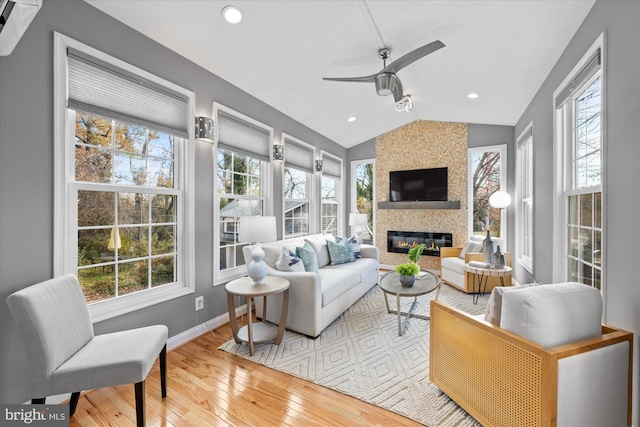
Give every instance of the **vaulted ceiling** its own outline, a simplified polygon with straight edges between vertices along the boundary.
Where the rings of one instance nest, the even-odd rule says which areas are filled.
[[[348,148],[417,119],[489,124],[514,125],[527,106],[596,0],[484,1],[480,0],[434,1],[316,1],[104,0],[84,0],[92,5],[169,48],[323,135]],[[393,96],[378,96],[373,83],[325,82],[321,77],[349,77],[375,74],[384,67],[377,51],[384,46],[391,49],[391,61],[433,40],[441,40],[446,46],[401,70],[397,74],[414,104],[412,112],[396,112]],[[222,7],[231,4],[240,7],[244,19],[234,26],[221,18]],[[468,93],[479,93],[478,99],[468,99]]]

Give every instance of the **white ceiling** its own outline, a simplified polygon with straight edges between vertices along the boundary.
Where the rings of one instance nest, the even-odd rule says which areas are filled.
[[[258,1],[84,0],[94,6],[210,71],[321,134],[348,148],[417,119],[505,125],[514,126],[596,0],[406,1]],[[413,63],[398,73],[406,93],[411,95],[415,107],[413,112],[396,112],[392,96],[378,97],[373,83],[324,82],[321,77],[349,77],[375,74],[383,67],[377,56],[379,41],[367,18],[367,7],[385,45],[392,49],[391,61],[438,38],[447,46]],[[232,25],[223,21],[219,12],[230,3],[242,9],[244,18],[240,24]],[[481,95],[473,101],[465,96],[472,91]],[[347,123],[349,116],[358,117],[355,122]]]

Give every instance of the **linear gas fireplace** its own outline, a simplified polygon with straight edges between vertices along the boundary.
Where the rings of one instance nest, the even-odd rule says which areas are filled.
[[[436,256],[440,256],[440,247],[452,247],[452,233],[421,232],[393,231],[387,231],[387,252],[404,253],[408,253],[409,249],[420,244],[426,244],[422,255]]]

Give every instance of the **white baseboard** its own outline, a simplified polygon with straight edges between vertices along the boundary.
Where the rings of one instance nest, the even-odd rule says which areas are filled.
[[[167,344],[167,349],[170,350],[179,346],[205,333],[224,325],[230,321],[228,313],[225,313],[217,317],[209,320],[188,330],[169,338]],[[236,318],[247,313],[246,304],[236,308]]]
[[[170,337],[167,342],[167,350],[170,350],[179,346],[205,333],[224,325],[229,322],[229,316],[227,312],[215,318],[209,320],[177,335]],[[60,404],[69,400],[70,401],[71,393],[67,393],[46,397],[46,404]],[[246,304],[236,308],[236,318],[247,313]],[[32,402],[28,401],[23,404],[29,404]]]

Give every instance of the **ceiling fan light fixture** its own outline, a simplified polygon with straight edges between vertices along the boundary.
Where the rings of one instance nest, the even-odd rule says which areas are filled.
[[[410,95],[405,95],[395,104],[395,108],[397,112],[405,111],[409,112],[413,110],[413,103],[411,99]]]
[[[398,79],[396,75],[392,73],[380,73],[375,78],[376,93],[381,96],[386,96],[391,95],[394,91],[398,83]]]

